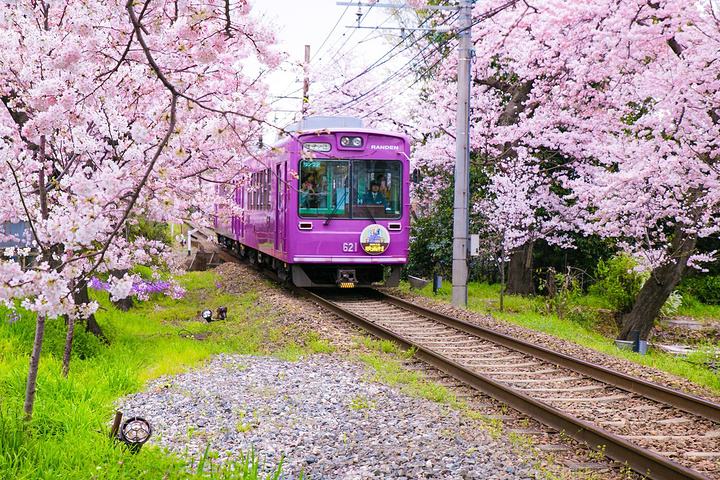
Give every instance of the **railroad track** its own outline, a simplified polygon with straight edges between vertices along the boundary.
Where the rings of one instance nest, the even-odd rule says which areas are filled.
[[[395,341],[405,348],[415,348],[417,357],[465,383],[556,430],[564,433],[649,478],[659,480],[694,479],[720,479],[720,405],[552,351],[424,308],[374,290],[359,290],[349,294],[337,292],[316,292],[300,289],[300,293],[377,336]]]

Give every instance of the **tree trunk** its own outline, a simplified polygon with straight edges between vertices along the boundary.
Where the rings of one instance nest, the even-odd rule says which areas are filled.
[[[42,315],[38,315],[36,321],[36,326],[35,337],[30,362],[24,404],[25,421],[31,420],[32,416],[36,390],[37,377],[45,328],[45,317]]]
[[[551,299],[555,298],[558,292],[556,281],[556,272],[554,268],[550,267],[547,269],[546,286],[547,291],[546,293],[548,298]]]
[[[92,314],[85,318],[84,319],[86,331],[93,334],[105,343],[110,343],[97,322],[94,315]],[[90,302],[87,284],[83,284],[73,293],[75,304],[77,305],[82,304],[86,304]]]
[[[64,378],[68,376],[71,357],[72,347],[74,335],[75,319],[72,315],[68,318],[66,339],[63,357],[62,374]]]
[[[505,249],[504,246],[501,250],[501,254],[500,259],[501,257],[499,268],[500,266],[500,312],[504,312],[504,298],[506,286],[505,281]]]
[[[533,253],[534,241],[528,241],[522,247],[511,254],[508,270],[508,279],[506,293],[511,294],[528,295],[534,293],[534,287],[532,274],[533,262]]]
[[[634,303],[631,311],[622,317],[622,326],[619,339],[634,340],[632,332],[636,331],[640,333],[640,338],[646,340],[662,307],[681,279],[687,265],[687,261],[694,251],[697,239],[695,234],[687,234],[677,227],[670,247],[671,261],[654,269],[650,278],[645,282]]]
[[[133,307],[134,303],[132,297],[128,296],[128,297],[115,301],[111,301],[115,307],[122,311],[127,312]],[[121,278],[127,274],[129,270],[126,269],[122,270],[114,270],[110,272],[110,275],[117,278]]]

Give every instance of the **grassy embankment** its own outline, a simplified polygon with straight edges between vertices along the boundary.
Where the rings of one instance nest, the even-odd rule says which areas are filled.
[[[489,285],[485,283],[470,283],[468,310],[485,314],[534,330],[547,333],[616,357],[628,359],[639,364],[656,368],[680,376],[720,394],[720,376],[702,364],[707,360],[708,354],[701,352],[691,355],[686,359],[680,358],[652,349],[646,356],[617,349],[612,338],[612,322],[603,319],[602,311],[609,308],[603,298],[587,295],[575,298],[565,306],[563,319],[548,307],[546,299],[542,297],[505,296],[505,308],[503,313],[499,309],[499,285]],[[697,302],[690,302],[680,308],[678,315],[689,316],[697,318],[720,318],[720,307],[704,305]],[[440,290],[437,295],[433,294],[431,284],[416,292],[429,298],[450,302],[451,296],[451,286],[446,283]],[[410,286],[403,284],[402,289],[408,291]]]
[[[130,455],[124,447],[107,439],[108,424],[113,414],[113,402],[121,396],[141,390],[146,381],[164,375],[178,373],[217,353],[274,354],[291,359],[311,350],[324,351],[329,346],[316,338],[305,338],[302,346],[285,339],[294,337],[287,327],[278,327],[272,320],[272,313],[258,306],[257,294],[232,295],[216,293],[216,276],[211,271],[186,274],[179,280],[188,291],[183,300],[160,297],[139,304],[128,312],[122,312],[111,306],[105,293],[96,295],[101,304],[98,320],[111,342],[109,346],[103,345],[94,337],[78,329],[69,378],[60,375],[65,328],[62,320],[49,321],[43,349],[33,421],[27,425],[21,420],[22,404],[34,329],[34,320],[27,315],[12,323],[8,322],[7,312],[0,310],[0,479],[45,479],[188,478],[188,463],[184,459],[168,455],[156,448],[146,447],[137,455]],[[234,465],[209,473],[209,462],[205,462],[205,473],[197,478],[258,478],[257,461],[250,455]],[[201,308],[215,309],[221,305],[228,306],[228,320],[209,324],[197,320]],[[203,459],[194,459],[195,467]]]

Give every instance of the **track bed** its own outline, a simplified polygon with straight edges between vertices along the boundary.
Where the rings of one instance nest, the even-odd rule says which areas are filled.
[[[377,335],[417,349],[418,356],[444,371],[548,425],[577,439],[653,479],[720,479],[720,406],[706,400],[682,393],[538,347],[417,306],[400,299],[371,290],[359,290],[349,294],[336,291],[304,293],[330,309]]]

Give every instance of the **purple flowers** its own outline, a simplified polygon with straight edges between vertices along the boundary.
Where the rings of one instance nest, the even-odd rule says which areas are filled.
[[[149,295],[155,293],[163,293],[171,288],[171,283],[166,281],[159,280],[154,282],[143,281],[136,283],[134,283],[131,292],[135,295]]]
[[[92,277],[88,284],[89,287],[95,290],[100,290],[109,291],[110,287],[110,285],[108,282],[104,282],[96,277]]]
[[[184,297],[185,290],[173,281],[158,280],[154,281],[149,281],[141,279],[133,282],[132,287],[130,291],[130,295],[134,296],[143,301],[149,299],[151,294],[164,294],[176,299]],[[112,285],[108,282],[102,281],[96,277],[92,277],[88,284],[89,287],[96,290],[111,291]]]

